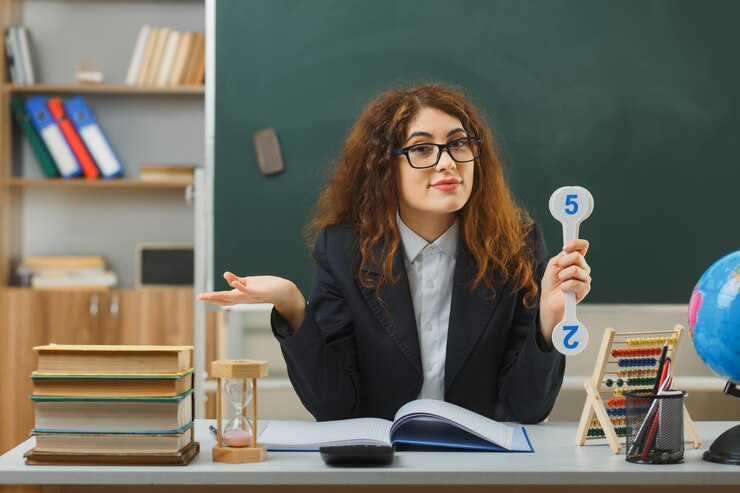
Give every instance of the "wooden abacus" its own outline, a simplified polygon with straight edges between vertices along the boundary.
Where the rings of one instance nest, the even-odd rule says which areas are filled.
[[[625,401],[622,395],[625,390],[652,390],[657,375],[658,365],[663,346],[668,343],[667,356],[671,357],[672,367],[675,365],[677,353],[685,328],[677,324],[673,330],[662,331],[618,333],[612,328],[606,329],[598,355],[596,365],[592,377],[584,383],[587,395],[576,437],[576,445],[583,446],[589,439],[606,439],[615,455],[620,453],[626,430]],[[685,435],[694,448],[701,447],[701,442],[692,421],[684,405],[683,414]],[[602,395],[609,395],[605,404]]]

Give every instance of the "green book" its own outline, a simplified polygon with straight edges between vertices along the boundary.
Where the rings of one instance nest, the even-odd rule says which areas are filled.
[[[28,139],[43,172],[47,177],[51,178],[60,176],[58,169],[48,149],[32,124],[24,103],[21,97],[13,96],[11,103],[11,108],[17,122]]]

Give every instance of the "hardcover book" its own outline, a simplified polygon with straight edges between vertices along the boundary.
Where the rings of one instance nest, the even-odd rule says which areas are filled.
[[[193,415],[192,408],[192,389],[180,395],[173,397],[90,397],[30,396],[35,405],[35,426],[32,431],[36,433],[110,433],[175,434],[183,431],[192,424]]]
[[[33,383],[33,395],[58,396],[81,396],[122,397],[126,396],[153,397],[171,397],[182,394],[192,387],[192,370],[170,375],[122,375],[60,374],[48,374],[33,372],[31,376]]]
[[[101,465],[105,464],[112,465],[186,465],[199,453],[199,442],[192,442],[176,453],[146,453],[142,454],[132,453],[108,453],[102,454],[47,452],[41,452],[34,448],[25,453],[24,457],[27,465]]]
[[[37,372],[47,374],[103,374],[126,375],[169,375],[188,371],[193,368],[193,346],[97,345],[51,345],[33,347],[38,353]]]
[[[57,453],[100,454],[123,453],[129,454],[176,453],[194,440],[194,426],[190,425],[182,433],[162,434],[113,434],[91,433],[34,433],[37,452]]]
[[[429,450],[442,448],[451,449],[508,452],[535,452],[523,426],[508,426],[448,402],[430,399],[422,399],[408,402],[398,410],[393,421],[376,418],[359,418],[336,421],[319,422],[297,421],[271,421],[257,439],[273,451],[289,450],[312,451],[324,446],[357,445],[392,445],[401,449]]]

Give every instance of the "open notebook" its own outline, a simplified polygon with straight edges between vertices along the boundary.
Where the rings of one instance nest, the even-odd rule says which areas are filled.
[[[450,403],[438,400],[420,399],[406,404],[399,409],[393,421],[376,418],[360,418],[322,422],[296,421],[274,421],[269,423],[258,437],[258,441],[272,451],[313,451],[322,446],[345,445],[392,445],[403,448],[423,449],[440,447],[470,450],[521,452],[535,452],[523,426],[512,427],[495,421]]]

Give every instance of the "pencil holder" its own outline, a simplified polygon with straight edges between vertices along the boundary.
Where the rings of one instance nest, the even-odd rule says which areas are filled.
[[[674,390],[656,395],[649,391],[640,390],[623,392],[626,399],[626,460],[630,462],[649,464],[668,464],[684,462],[683,398],[688,394],[683,391]]]

